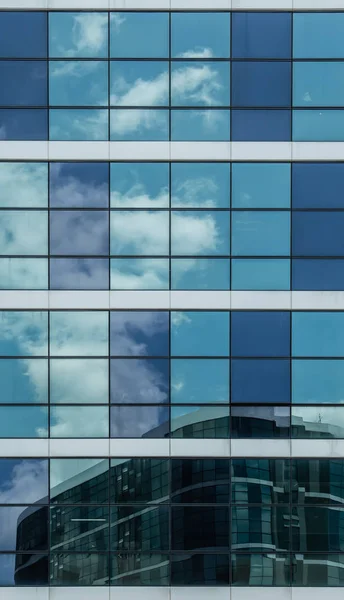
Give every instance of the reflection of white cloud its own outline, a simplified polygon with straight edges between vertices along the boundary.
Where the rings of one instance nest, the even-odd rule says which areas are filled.
[[[168,254],[169,222],[167,212],[149,212],[139,211],[135,212],[125,211],[117,211],[111,215],[111,250],[113,254],[126,254],[128,249],[134,249],[134,254],[144,254],[148,255],[153,254]]]
[[[42,255],[47,254],[48,242],[48,218],[46,212],[4,211],[0,213],[0,253],[3,255]]]
[[[97,71],[99,64],[103,64],[98,61],[57,61],[50,64],[49,73],[50,78],[67,77],[74,76],[72,77],[81,78],[86,77],[90,75],[95,71]],[[63,82],[60,83],[63,85]]]
[[[182,213],[174,213],[172,219],[172,253],[180,255],[214,253],[217,249],[220,242],[220,234],[214,217],[208,213],[198,213],[190,214]]]
[[[215,179],[207,177],[200,177],[196,178],[185,179],[177,183],[174,187],[174,193],[172,197],[172,206],[181,207],[211,208],[217,206],[217,202],[212,197],[216,197],[219,187]]]
[[[113,313],[111,320],[111,331],[115,355],[130,356],[143,356],[147,355],[147,345],[144,341],[140,342],[137,338],[143,335],[149,339],[160,333],[167,332],[168,323],[165,313],[155,312],[139,312],[133,311],[131,312],[121,312]]]
[[[74,438],[82,437],[86,438],[99,437],[109,437],[109,428],[108,407],[79,406],[73,407],[60,407],[51,407],[51,417],[50,436],[56,438]],[[38,433],[41,435],[47,432],[40,429]]]
[[[108,251],[108,215],[107,211],[58,211],[51,213],[50,230],[50,248],[52,254],[65,255],[69,254],[82,255],[105,255]]]
[[[119,33],[121,26],[126,20],[126,19],[123,15],[123,13],[121,14],[117,12],[113,12],[111,13],[110,14],[110,20],[112,31],[112,32]]]
[[[106,13],[80,13],[73,15],[72,38],[73,47],[68,49],[63,48],[59,48],[60,52],[68,57],[83,56],[96,56],[106,48],[108,32],[108,17]]]
[[[147,106],[168,105],[168,99],[169,81],[168,72],[159,74],[154,80],[145,80],[140,77],[132,84],[127,82],[122,75],[111,82],[112,84],[111,105],[122,106]]]
[[[101,311],[91,311],[61,312],[57,311],[50,314],[51,324],[50,335],[51,351],[51,355],[56,356],[107,356],[108,352],[108,313]]]
[[[108,111],[95,109],[86,110],[70,109],[67,111],[63,110],[55,110],[51,111],[51,138],[58,140],[71,140],[76,139],[101,141],[102,140],[108,139]]]
[[[108,186],[107,182],[97,183],[93,181],[83,182],[73,175],[64,173],[62,164],[57,163],[50,164],[50,176],[52,184],[51,195],[51,204],[55,207],[106,207],[108,203]]]
[[[2,162],[0,165],[0,207],[47,207],[48,201],[48,172],[47,165],[43,163],[20,163]]]
[[[174,69],[172,73],[171,83],[173,104],[201,104],[206,106],[219,105],[218,94],[223,88],[218,71],[214,67],[207,64],[197,64],[193,65],[183,66]]]
[[[154,290],[159,289],[168,289],[169,285],[169,263],[168,259],[133,259],[128,266],[128,259],[120,259],[111,261],[111,289],[150,289]]]
[[[160,130],[165,131],[166,127],[165,111],[154,110],[150,109],[130,109],[128,110],[118,109],[111,111],[111,133],[118,136],[130,134],[138,131],[142,133],[153,130]]]
[[[213,58],[214,56],[213,50],[210,48],[197,46],[193,49],[177,54],[177,58],[186,58],[196,59],[194,58],[206,59]]]
[[[61,404],[66,403],[87,404],[108,403],[108,361],[104,359],[53,359],[50,363],[51,396],[50,399],[51,403],[57,403]]]
[[[0,258],[0,289],[48,289],[48,263],[47,259],[13,258]]]
[[[139,403],[144,404],[168,402],[167,385],[162,374],[156,369],[151,361],[145,360],[130,359],[126,360],[112,361],[112,374],[111,383],[112,387],[111,396],[111,401],[115,403]]]
[[[50,265],[50,269],[51,285],[53,289],[66,289],[70,290],[83,289],[101,289],[108,288],[108,259],[68,258],[59,258],[57,259],[52,259]]]
[[[137,407],[122,406],[122,407],[112,407],[111,430],[112,437],[146,437],[144,435],[161,426],[163,427],[158,437],[162,437],[162,433],[164,429],[167,434],[167,422],[168,414],[167,409],[156,406],[135,406]]]
[[[176,329],[185,323],[189,324],[190,323],[192,322],[191,318],[184,312],[179,311],[177,312],[172,312],[171,315],[171,323],[175,329]]]
[[[142,183],[136,183],[123,193],[116,189],[112,189],[111,194],[111,207],[136,208],[160,208],[169,206],[169,195],[168,188],[161,188],[156,196],[151,196]]]

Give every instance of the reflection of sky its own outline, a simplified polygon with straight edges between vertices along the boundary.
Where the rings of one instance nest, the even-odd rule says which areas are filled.
[[[169,213],[166,211],[113,211],[111,214],[111,254],[116,255],[169,255]]]
[[[331,407],[316,406],[312,407],[292,407],[292,423],[295,427],[295,434],[300,426],[300,437],[302,437],[302,431],[304,427],[306,434],[304,435],[308,438],[307,433],[312,437],[320,437],[324,437],[321,433],[329,434],[325,437],[344,438],[344,407]]]
[[[111,259],[111,289],[137,289],[141,290],[146,289],[152,290],[163,289],[169,289],[169,259],[156,259],[152,258],[142,259]]]
[[[52,356],[108,356],[108,313],[101,311],[85,311],[81,312],[55,311],[50,312],[50,351]]]
[[[229,13],[202,13],[192,12],[188,13],[182,12],[180,13],[172,13],[172,57],[177,58],[228,58],[230,54],[230,17]]]
[[[343,357],[344,353],[344,313],[332,312],[294,312],[292,316],[292,352],[293,356]]]
[[[343,360],[292,360],[292,402],[298,404],[306,403],[308,404],[323,403],[344,404],[344,364]]]
[[[189,290],[196,289],[213,290],[230,289],[230,261],[226,259],[191,259],[172,259],[171,263],[172,279],[172,289],[182,289]]]
[[[235,256],[248,256],[252,255],[265,256],[275,255],[280,256],[286,256],[290,255],[290,213],[279,211],[272,212],[244,211],[238,211],[232,213],[232,254]]]
[[[48,253],[48,235],[47,212],[43,211],[6,211],[0,212],[0,253],[3,255],[44,255]]]
[[[111,208],[169,208],[169,167],[168,163],[111,163],[110,167],[111,179]]]
[[[22,11],[1,11],[0,36],[0,56],[4,58],[45,58],[47,55],[47,12],[42,12],[30,11],[26,12]]]
[[[176,403],[206,403],[229,402],[229,360],[206,360],[208,359],[196,360],[191,359],[177,360],[176,359],[171,361],[171,402]]]
[[[173,208],[229,208],[230,204],[230,170],[228,164],[220,163],[174,163],[171,165],[172,175],[172,193],[171,204]]]
[[[215,109],[181,110],[175,108],[171,113],[171,137],[172,141],[229,141],[230,137],[230,115],[229,110]]]
[[[116,106],[169,106],[169,69],[168,62],[149,62],[129,61],[122,62],[120,61],[110,62],[110,80],[111,84],[110,93],[110,104]]]
[[[48,102],[47,89],[47,67],[45,61],[0,61],[0,78],[2,85],[0,88],[0,106],[46,106]]]
[[[125,312],[120,311],[111,313],[110,321],[111,339],[111,355],[124,356],[169,356],[168,336],[169,322],[168,313],[164,312],[135,312],[137,311]]]
[[[167,58],[169,54],[169,13],[159,12],[143,13],[136,12],[128,13],[119,13],[113,12],[110,16],[110,56],[114,58]]]
[[[175,356],[229,356],[229,314],[225,312],[171,312],[171,354]]]
[[[28,208],[26,207],[46,208],[48,204],[48,163],[24,163],[2,162],[0,165],[0,204],[1,208],[5,207],[12,208]]]
[[[108,54],[108,17],[107,13],[88,12],[49,12],[49,53],[50,57],[62,57],[71,58],[75,57],[88,58],[107,58]]]
[[[72,140],[76,141],[91,140],[99,141],[108,139],[108,111],[104,109],[53,109],[49,111],[50,127],[49,134],[51,140]],[[0,124],[1,122],[1,112],[0,114]]]
[[[48,415],[48,408],[44,407],[31,406],[1,407],[0,405],[0,438],[24,438],[47,437]]]
[[[48,289],[48,259],[13,258],[0,258],[0,289]]]
[[[47,341],[48,331],[48,317],[46,312],[30,311],[0,311],[0,356],[46,356],[48,353]]]
[[[108,408],[105,406],[52,406],[50,409],[50,436],[53,438],[100,438],[109,437],[109,421]]]
[[[82,210],[80,211],[50,211],[50,252],[54,255],[108,255],[108,232],[109,228],[108,221],[109,218],[108,211],[93,211]]]
[[[45,359],[2,359],[0,362],[0,375],[1,387],[0,402],[5,404],[30,403],[48,403],[48,361]]]
[[[108,403],[108,360],[104,359],[52,359],[50,362],[50,402],[61,404],[97,404]]]
[[[171,253],[174,255],[186,255],[205,254],[210,255],[214,254],[229,255],[230,251],[230,213],[223,211],[203,212],[195,211],[184,211],[182,212],[174,211],[171,216]]]
[[[126,406],[113,406],[111,409],[111,437],[122,438],[126,438],[156,437],[161,438],[166,436],[169,430],[169,410],[167,407],[153,406],[136,406],[132,407]]]
[[[0,140],[28,140],[32,141],[48,139],[48,111],[45,109],[12,109],[0,109]]]
[[[169,114],[168,110],[143,109],[121,109],[117,108],[110,111],[110,139],[120,141],[126,140],[129,141],[163,141],[169,139]]]
[[[49,66],[49,102],[51,106],[106,106],[108,103],[108,64],[104,61],[50,61]]]
[[[243,357],[266,356],[284,356],[288,357],[290,354],[290,312],[251,311],[249,312],[237,311],[232,313],[231,326],[232,326],[231,351],[233,356]]]
[[[290,208],[291,168],[289,164],[267,163],[268,164],[258,163],[234,163],[232,166],[232,188],[233,192],[232,203],[233,208]]]
[[[54,488],[59,485],[69,481],[71,479],[80,475],[81,482],[90,479],[84,472],[98,465],[97,473],[102,473],[108,470],[108,461],[99,459],[75,458],[67,458],[65,459],[50,459],[50,482],[51,496],[54,496]]]
[[[101,290],[108,289],[109,283],[109,263],[108,259],[76,258],[56,258],[50,260],[50,289],[67,289],[71,290],[82,289]],[[0,264],[0,274],[1,272],[1,262]]]
[[[66,207],[67,208],[106,208],[108,205],[109,181],[109,165],[106,163],[87,163],[51,163],[50,168],[50,206],[54,208]]]
[[[230,72],[229,63],[216,63],[208,61],[206,62],[180,62],[172,64],[171,77],[171,100],[172,106],[229,106],[230,102],[229,74]]]
[[[149,404],[154,403],[161,404],[169,401],[169,363],[167,359],[117,359],[111,361],[111,402],[122,404]]]

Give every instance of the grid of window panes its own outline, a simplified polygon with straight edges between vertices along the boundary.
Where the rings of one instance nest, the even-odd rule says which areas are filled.
[[[41,162],[0,162],[0,289],[161,290],[344,290],[344,163],[181,162]]]
[[[80,585],[219,586],[344,586],[344,459],[297,459],[269,458],[205,459],[201,457],[193,459],[133,458],[112,458],[0,459],[0,586],[29,585],[76,586]]]
[[[344,140],[344,12],[234,12],[101,12],[50,12],[0,11],[0,138],[11,140],[96,140],[251,141],[333,141]]]
[[[344,312],[232,311],[88,311],[26,311],[0,311],[0,438],[7,438],[211,438],[287,438],[344,439]]]

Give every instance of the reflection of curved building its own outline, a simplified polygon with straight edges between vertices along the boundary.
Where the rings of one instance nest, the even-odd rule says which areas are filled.
[[[37,582],[44,582],[48,583],[47,570],[48,559],[46,554],[48,546],[48,508],[44,506],[33,505],[25,509],[20,515],[17,522],[17,529],[16,548],[17,552],[23,552],[27,553],[32,552],[32,554],[17,554],[15,566],[15,584],[33,585]]]

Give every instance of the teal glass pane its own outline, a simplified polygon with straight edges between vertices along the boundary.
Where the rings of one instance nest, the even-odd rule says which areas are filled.
[[[171,254],[179,256],[188,255],[230,255],[230,211],[194,211],[174,211],[171,215]]]
[[[48,407],[28,406],[2,406],[0,409],[0,438],[48,438]]]
[[[230,141],[230,111],[223,109],[213,109],[201,108],[197,110],[172,109],[171,114],[171,137],[172,141]]]
[[[230,290],[230,259],[209,258],[192,258],[171,259],[171,276],[172,280],[171,285],[172,289],[189,290]]]
[[[92,106],[99,107],[108,105],[108,65],[106,61],[72,61],[49,61],[49,103],[53,106]]]
[[[293,110],[293,141],[344,141],[344,110],[328,110]]]
[[[123,290],[128,289],[145,290],[150,290],[169,289],[169,259],[141,258],[120,258],[116,259],[111,259],[111,289]]]
[[[108,356],[108,313],[104,311],[52,311],[50,314],[50,355],[55,356]]]
[[[3,404],[48,404],[48,363],[47,359],[6,359],[0,360],[0,374],[1,388],[0,403]]]
[[[233,290],[290,290],[290,259],[232,259],[232,283],[231,285]]]
[[[230,55],[230,13],[204,12],[184,12],[171,13],[172,37],[171,41],[173,58],[187,58],[191,59],[204,58],[228,58]]]
[[[0,165],[0,179],[1,183],[0,194],[0,208],[44,208],[48,206],[48,163],[28,163],[2,162]]]
[[[185,312],[179,311],[171,313],[171,354],[175,356],[229,356],[229,312]]]
[[[108,407],[102,406],[51,406],[50,411],[50,437],[55,438],[104,438],[109,437],[109,411]]]
[[[204,62],[198,61],[180,61],[172,63],[171,71],[171,102],[172,106],[230,106],[230,63],[209,61]]]
[[[288,256],[290,253],[290,213],[276,211],[272,212],[250,211],[237,211],[232,213],[232,256],[275,256]]]
[[[229,385],[230,373],[229,360],[223,359],[175,359],[171,361],[171,403],[196,404],[229,403]]]
[[[110,13],[110,54],[111,58],[166,58],[169,56],[169,14],[166,12],[138,12],[114,12]]]
[[[344,62],[294,62],[293,71],[293,106],[318,106],[322,107],[329,106],[342,106],[344,103]]]
[[[219,208],[230,208],[230,163],[197,163],[181,162],[181,163],[171,163],[171,204],[172,208],[204,208],[208,209]]]
[[[292,315],[292,355],[296,357],[340,357],[344,356],[344,312],[294,312]]]
[[[264,163],[234,163],[232,166],[232,208],[289,208],[291,192],[290,187],[290,164]]]
[[[47,255],[48,253],[48,215],[47,211],[13,210],[5,210],[0,212],[0,255]]]
[[[53,109],[49,111],[49,136],[50,140],[65,141],[101,141],[108,140],[108,111],[104,109]]]
[[[43,357],[48,355],[48,313],[37,311],[0,311],[0,356],[38,356]]]
[[[33,290],[37,289],[41,290],[48,289],[48,258],[0,258],[0,289],[29,289]]]
[[[63,57],[70,58],[78,57],[83,58],[107,58],[108,54],[108,14],[105,12],[55,12],[53,11],[49,13],[49,56],[53,58]]]
[[[168,110],[157,110],[148,108],[144,109],[122,109],[118,108],[110,110],[110,139],[117,141],[166,141],[169,137],[169,115]]]
[[[294,58],[344,58],[344,13],[336,12],[331,13],[321,12],[306,12],[302,13],[294,13],[293,18],[293,54]]]
[[[292,360],[292,402],[295,404],[344,404],[344,360]]]

